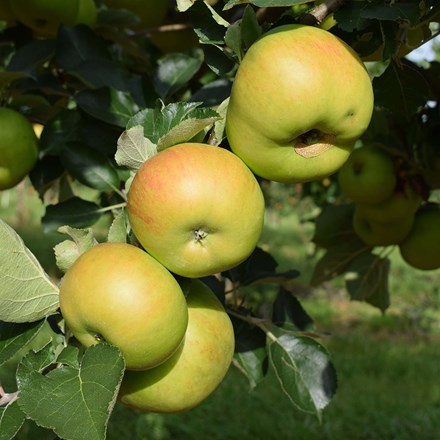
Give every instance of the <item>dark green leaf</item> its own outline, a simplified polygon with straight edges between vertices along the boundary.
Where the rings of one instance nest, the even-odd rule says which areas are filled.
[[[247,6],[244,11],[241,23],[241,38],[244,43],[245,47],[249,48],[262,34],[262,29],[258,22],[255,11],[251,6]]]
[[[239,61],[241,61],[243,54],[242,46],[241,21],[237,21],[229,26],[225,34],[225,43],[235,54]]]
[[[190,101],[195,102],[201,102],[203,106],[208,107],[214,107],[219,105],[226,99],[230,96],[232,85],[232,81],[228,79],[219,79],[208,83],[201,88],[191,96]]]
[[[20,394],[19,405],[22,410],[39,425],[53,430],[58,436],[72,440],[104,440],[108,419],[115,403],[117,394],[124,370],[124,362],[122,356],[117,348],[106,344],[98,344],[86,350],[77,368],[67,365],[52,369],[45,375],[40,373],[39,362],[33,362],[38,353],[29,353],[19,366],[19,390]]]
[[[368,2],[362,1],[352,1],[345,3],[343,8],[340,8],[334,12],[334,17],[337,22],[340,29],[347,32],[352,32],[355,30],[361,30],[365,28],[370,24],[370,20],[362,18],[361,14],[364,8],[367,7]]]
[[[8,66],[7,70],[12,72],[25,72],[33,76],[35,76],[37,72],[37,68],[42,65],[53,56],[55,49],[55,40],[45,39],[43,40],[33,40],[29,43],[19,48],[12,57]]]
[[[104,122],[121,127],[125,127],[130,118],[140,109],[130,94],[125,92],[107,88],[100,88],[95,90],[85,90],[77,94],[75,98],[77,103],[80,108],[90,115]]]
[[[61,156],[62,163],[72,176],[85,185],[101,191],[110,191],[119,188],[119,177],[117,172],[110,162],[108,158],[102,154],[80,143],[71,143],[62,149]]]
[[[303,411],[315,414],[320,418],[322,410],[327,406],[335,394],[337,385],[336,373],[325,348],[315,340],[309,337],[295,335],[291,333],[277,331],[276,335],[272,333],[268,341],[268,348],[270,364],[274,371],[282,389],[292,404]]]
[[[302,306],[297,297],[292,294],[292,292],[281,286],[273,304],[272,319],[273,323],[279,326],[283,326],[286,324],[292,324],[299,330],[306,330],[313,324],[313,320]]]
[[[182,53],[173,53],[161,58],[158,63],[158,67],[154,77],[154,86],[156,91],[161,98],[169,97],[186,85],[191,78],[195,75],[200,68],[203,61],[201,57],[196,58]]]
[[[196,1],[196,2],[190,11],[191,18],[194,28],[194,30],[202,43],[208,44],[222,44],[226,30],[226,27],[220,24],[213,18],[212,13],[205,3],[201,1]]]
[[[55,205],[50,205],[46,207],[46,212],[42,219],[42,223],[45,231],[55,231],[59,226],[68,225],[77,228],[87,227],[92,225],[101,217],[101,208],[93,202],[87,201],[77,197],[73,197]]]
[[[364,253],[355,258],[347,269],[346,282],[347,290],[353,300],[365,301],[377,307],[383,312],[390,306],[389,297],[389,289],[388,282],[390,263],[389,258],[384,258],[368,253]]]
[[[255,388],[257,384],[263,380],[267,372],[268,363],[267,365],[266,338],[265,334],[261,329],[231,315],[231,320],[234,326],[235,338],[235,351],[234,358],[238,364],[239,370],[247,377],[251,389]]]
[[[41,134],[40,149],[44,154],[59,155],[60,152],[63,146],[71,142],[81,141],[82,138],[80,129],[81,125],[81,117],[78,111],[72,110],[63,110],[50,120],[45,126]]]
[[[430,96],[430,88],[426,81],[421,68],[407,60],[403,60],[399,64],[392,62],[381,76],[374,79],[373,84],[375,92],[375,100],[377,105],[385,107],[394,113],[394,115],[403,120],[409,121],[418,110],[425,105]]]
[[[421,9],[418,1],[407,1],[405,2],[376,3],[368,2],[363,2],[365,5],[360,14],[362,18],[371,19],[396,21],[407,20],[411,23],[416,23],[421,15]]]
[[[74,70],[79,66],[86,61],[104,62],[110,60],[110,56],[104,43],[91,29],[84,25],[80,25],[75,27],[68,27],[62,26],[58,33],[56,52],[56,60],[65,70],[70,71]]]
[[[1,365],[12,357],[35,337],[41,329],[45,322],[44,320],[28,323],[10,323],[0,321],[0,365]]]
[[[17,400],[5,406],[0,406],[0,440],[12,440],[20,429],[23,424],[25,420],[25,415],[18,405]]]
[[[235,62],[230,58],[219,48],[215,46],[204,46],[205,63],[209,66],[211,70],[219,76],[223,76],[227,74],[232,71],[235,66]]]

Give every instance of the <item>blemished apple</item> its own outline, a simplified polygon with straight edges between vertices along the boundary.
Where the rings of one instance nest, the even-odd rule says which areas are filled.
[[[280,26],[266,33],[250,47],[239,67],[233,84],[226,117],[226,133],[231,148],[251,169],[255,174],[270,180],[289,183],[317,180],[335,173],[347,159],[356,141],[364,132],[370,123],[373,107],[373,89],[368,73],[358,55],[343,41],[329,32],[315,27],[294,24]]]
[[[381,202],[390,197],[396,188],[397,178],[393,159],[378,144],[369,144],[354,150],[348,159],[338,172],[338,179],[341,191],[357,204],[376,204]]]
[[[419,209],[416,213],[413,227],[410,233],[406,238],[399,246],[401,257],[406,263],[415,268],[422,270],[434,270],[440,268],[440,205],[436,204],[427,204]]]
[[[60,309],[68,328],[78,341],[86,347],[105,341],[118,347],[124,357],[127,369],[140,370],[154,367],[168,359],[178,348],[183,339],[188,324],[188,312],[184,294],[174,277],[159,263],[144,251],[132,245],[124,243],[101,243],[82,254],[68,270],[62,280],[60,288]]]
[[[372,222],[385,223],[394,223],[402,220],[409,216],[413,216],[422,203],[423,199],[419,193],[414,189],[410,183],[408,183],[401,188],[395,191],[386,199],[376,204],[357,204],[357,209],[362,216]]]
[[[126,372],[122,381],[118,399],[123,404],[142,411],[165,413],[174,413],[188,410],[198,405],[208,397],[219,385],[228,371],[232,358],[235,344],[233,327],[228,316],[220,302],[210,289],[199,280],[191,280],[191,284],[187,298],[189,321],[184,341],[178,351],[166,362],[153,369],[140,372]]]
[[[37,161],[39,148],[38,145],[38,139],[31,123],[28,119],[16,111],[8,108],[2,107],[0,113],[0,190],[4,190],[9,189],[17,185],[32,169]]]
[[[354,212],[353,221],[353,228],[355,232],[364,243],[371,247],[396,245],[402,242],[407,237],[411,230],[414,222],[414,215],[405,217],[397,222],[393,222],[383,223],[371,221],[363,216],[356,207]]]
[[[223,148],[197,143],[184,143],[163,150],[146,161],[137,172],[130,187],[127,206],[129,220],[134,234],[144,249],[171,271],[179,275],[191,278],[198,278],[227,270],[243,262],[254,250],[262,232],[265,203],[261,188],[255,177],[246,165],[234,154]]]

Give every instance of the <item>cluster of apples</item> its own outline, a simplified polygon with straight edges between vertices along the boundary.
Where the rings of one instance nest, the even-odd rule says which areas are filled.
[[[101,243],[82,254],[67,271],[60,285],[60,309],[70,332],[86,347],[104,340],[120,348],[126,363],[126,370],[119,394],[119,402],[143,411],[168,412],[184,411],[197,405],[212,393],[225,376],[234,353],[234,334],[231,322],[223,306],[210,289],[197,278],[215,274],[230,269],[247,259],[256,246],[262,230],[264,217],[264,198],[256,178],[238,157],[225,149],[204,144],[186,143],[167,148],[146,160],[134,177],[128,195],[127,210],[131,227],[142,248],[126,243]],[[175,274],[183,277],[179,286]]]
[[[440,268],[440,234],[437,229],[440,222],[440,205],[433,203],[423,203],[423,198],[410,182],[397,178],[394,159],[381,144],[368,144],[353,151],[346,163],[341,167],[338,176],[341,191],[354,201],[355,205],[353,220],[353,227],[357,235],[368,245],[373,247],[378,246],[398,245],[403,260],[413,267],[424,270],[431,270]]]
[[[409,181],[402,182],[397,176],[393,157],[379,144],[369,144],[354,150],[347,161],[340,169],[338,175],[339,184],[342,192],[346,194],[355,204],[355,209],[353,219],[353,227],[358,236],[369,246],[386,246],[401,243],[408,235],[414,225],[414,216],[422,202],[422,198],[414,188]]]

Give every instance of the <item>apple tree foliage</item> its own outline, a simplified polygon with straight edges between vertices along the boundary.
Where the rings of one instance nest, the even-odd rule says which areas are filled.
[[[199,0],[178,0],[170,12],[174,25],[192,29],[200,42],[165,53],[152,43],[150,30],[132,32],[129,25],[134,18],[127,12],[108,9],[98,1],[98,24],[92,29],[84,25],[60,28],[55,38],[36,39],[23,24],[4,25],[0,37],[0,81],[2,105],[17,109],[33,122],[44,124],[38,162],[30,174],[30,181],[46,207],[41,221],[46,231],[57,230],[66,236],[54,249],[60,274],[66,271],[79,255],[97,242],[92,226],[103,218],[109,219],[106,241],[133,241],[125,211],[126,195],[133,173],[152,152],[190,140],[228,147],[223,123],[234,74],[247,49],[262,33],[280,24],[301,23],[325,27],[351,45],[367,63],[375,94],[375,108],[372,121],[362,140],[383,142],[399,160],[399,171],[412,181],[427,201],[431,192],[440,187],[440,106],[440,64],[436,61],[419,65],[403,56],[439,33],[440,5],[436,0],[357,1],[229,0],[210,6]],[[103,439],[124,370],[123,358],[115,347],[102,343],[85,350],[67,339],[58,302],[58,287],[12,228],[0,220],[0,366],[15,360],[16,372],[13,384],[0,383],[0,440],[13,438],[27,418],[65,439]],[[299,409],[320,416],[336,391],[336,373],[322,339],[292,289],[292,282],[298,275],[294,260],[290,271],[280,272],[273,256],[258,247],[245,263],[218,276],[203,279],[225,303],[236,332],[236,351],[233,364],[248,380],[252,390],[272,368],[290,402]],[[345,274],[347,292],[352,299],[368,302],[383,311],[389,306],[388,278],[390,267],[387,251],[369,248],[357,237],[352,228],[353,207],[339,192],[333,175],[327,181],[302,184],[299,196],[311,198],[321,212],[314,220],[314,245],[323,251],[310,282],[315,286]],[[277,294],[262,312],[249,306],[244,293],[262,285],[277,286]],[[84,197],[83,187],[92,189],[93,197]]]

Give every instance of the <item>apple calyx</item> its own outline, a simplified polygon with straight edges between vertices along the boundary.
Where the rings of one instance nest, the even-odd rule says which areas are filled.
[[[98,342],[106,342],[105,338],[99,333],[95,333],[94,335],[93,333],[93,338]]]
[[[315,129],[313,129],[308,131],[297,137],[293,147],[296,153],[303,157],[308,158],[316,157],[320,155],[334,146],[335,140],[335,135],[326,133],[323,133]]]
[[[194,234],[195,240],[197,243],[202,243],[207,236],[208,236],[208,232],[207,232],[201,228],[198,228],[194,230]]]

